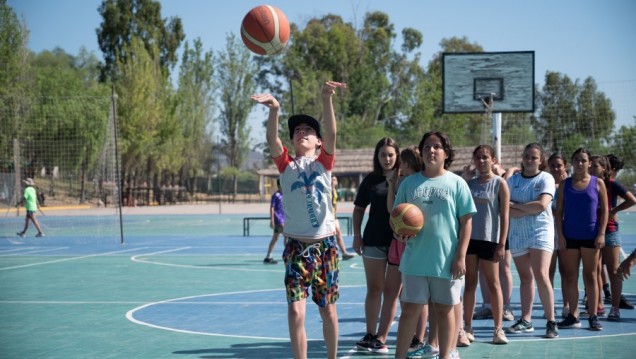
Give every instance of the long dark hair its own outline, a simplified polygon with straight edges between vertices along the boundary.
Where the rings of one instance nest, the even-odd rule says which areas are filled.
[[[547,164],[548,162],[548,166],[553,160],[559,159],[562,160],[563,164],[566,165],[567,165],[567,163],[566,159],[562,154],[558,153],[553,153],[548,159]]]
[[[547,162],[545,156],[545,152],[542,146],[538,143],[531,143],[525,146],[523,153],[524,151],[524,154],[526,150],[531,149],[535,149],[539,150],[540,154],[540,158],[539,171],[544,171],[547,167]],[[525,171],[524,166],[522,160],[520,168],[521,166],[522,173]]]
[[[384,176],[384,172],[379,160],[379,152],[382,147],[387,146],[394,148],[396,155],[396,161],[393,169],[399,168],[399,155],[400,151],[398,146],[395,140],[389,137],[384,137],[376,144],[373,159],[373,174],[380,176]]]
[[[602,180],[606,181],[607,183],[610,179],[612,170],[608,159],[606,156],[598,155],[593,155],[595,156],[590,156],[590,162],[595,161],[593,160],[598,160],[599,164],[603,167],[604,171]]]
[[[454,159],[454,151],[451,144],[449,137],[443,132],[439,131],[431,131],[424,134],[419,144],[418,148],[421,154],[423,154],[423,148],[424,144],[428,137],[433,136],[437,136],[440,140],[442,142],[442,146],[445,152],[447,157],[444,163],[444,169],[448,169],[451,165]],[[422,167],[425,167],[424,163]]]

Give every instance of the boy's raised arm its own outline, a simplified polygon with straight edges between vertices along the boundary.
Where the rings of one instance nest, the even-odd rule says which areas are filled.
[[[323,84],[322,91],[323,110],[324,130],[322,136],[322,146],[325,151],[330,154],[334,154],[336,147],[336,122],[332,99],[333,95],[338,87],[345,88],[348,86],[344,83],[328,81]]]
[[[253,100],[268,107],[269,107],[269,112],[266,130],[266,138],[270,151],[271,158],[278,158],[283,152],[283,146],[278,134],[278,112],[280,108],[279,102],[270,94],[261,94],[250,96]]]

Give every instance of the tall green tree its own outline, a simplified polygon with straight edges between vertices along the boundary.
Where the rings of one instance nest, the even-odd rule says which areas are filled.
[[[186,40],[180,67],[177,94],[178,101],[176,117],[179,119],[184,140],[187,145],[182,148],[182,155],[184,159],[184,164],[180,171],[181,178],[190,180],[187,186],[193,192],[195,188],[195,176],[204,172],[210,173],[212,158],[212,140],[213,136],[212,123],[215,104],[213,94],[215,87],[213,79],[214,71],[214,57],[212,51],[204,52],[201,40],[197,38],[193,43],[192,48]]]
[[[108,87],[97,82],[98,68],[98,59],[83,48],[78,56],[69,55],[58,47],[50,51],[46,50],[34,55],[31,67],[35,78],[33,90],[32,115],[29,119],[29,139],[33,140],[29,145],[31,158],[26,160],[33,166],[49,169],[56,167],[64,173],[79,173],[81,190],[80,200],[84,199],[84,184],[89,173],[94,170],[104,144],[110,104]],[[55,192],[54,178],[51,178],[51,195]]]
[[[6,130],[0,133],[0,153],[12,153],[12,139],[18,137],[20,128],[24,127],[24,117],[28,108],[29,97],[28,92],[32,79],[30,75],[30,54],[26,46],[29,33],[23,21],[21,21],[11,7],[7,5],[6,0],[0,0],[0,117],[11,126],[5,126]]]
[[[217,57],[218,61],[215,76],[218,86],[220,113],[218,119],[219,129],[223,136],[222,149],[231,167],[239,169],[244,162],[250,148],[249,137],[251,129],[247,122],[249,114],[256,104],[249,97],[255,93],[257,86],[255,78],[258,71],[254,61],[252,61],[250,53],[237,39],[235,35],[229,33],[226,38],[226,47],[224,51],[220,51]],[[234,185],[234,195],[237,194],[238,177],[233,175]]]
[[[305,113],[317,116],[322,112],[318,88],[322,82],[330,79],[350,83],[349,87],[334,103],[338,122],[338,144],[339,148],[366,147],[374,145],[380,137],[388,135],[396,131],[412,103],[413,94],[422,71],[417,50],[424,40],[420,32],[414,29],[402,30],[402,46],[398,46],[398,35],[388,16],[381,12],[373,12],[365,15],[362,28],[358,30],[350,23],[344,22],[340,16],[330,14],[310,20],[304,30],[292,25],[292,42],[283,58],[259,58],[259,68],[264,69],[259,78],[261,87],[268,89],[282,101],[282,118],[291,113]],[[262,74],[278,76],[278,80],[269,78]]]
[[[170,99],[169,83],[161,71],[158,58],[149,54],[140,39],[133,38],[130,46],[125,49],[136,55],[126,62],[118,62],[118,70],[120,77],[115,86],[118,97],[117,103],[119,128],[121,135],[120,145],[121,149],[123,179],[128,179],[130,187],[134,185],[140,180],[150,181],[156,172],[173,171],[182,165],[181,149],[184,144],[182,138],[182,132],[174,117],[173,107],[175,101]]]
[[[626,167],[636,168],[636,152],[634,149],[634,144],[636,144],[636,116],[634,119],[635,125],[631,126],[622,126],[613,137],[612,145],[608,152],[614,153],[618,157],[624,161]]]
[[[556,72],[547,71],[545,79],[545,83],[538,96],[539,102],[539,116],[534,120],[533,126],[542,142],[547,148],[554,152],[571,153],[578,147],[583,146],[593,150],[599,150],[610,138],[615,119],[615,114],[611,107],[611,103],[602,92],[598,91],[595,81],[588,77],[582,84],[578,81],[573,81],[566,75]]]
[[[177,62],[178,58],[177,51],[185,37],[180,17],[165,19],[161,18],[161,5],[158,1],[148,0],[103,0],[98,10],[103,20],[96,32],[99,46],[104,56],[104,63],[102,69],[102,80],[110,79],[114,81],[117,77],[118,62],[125,63],[130,59],[134,58],[135,54],[129,52],[134,37],[140,39],[146,50],[157,61],[161,70],[165,75],[169,75],[170,70]]]

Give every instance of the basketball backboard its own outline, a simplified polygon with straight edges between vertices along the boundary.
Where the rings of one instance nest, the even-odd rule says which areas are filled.
[[[524,51],[520,52],[494,52],[472,53],[444,53],[442,62],[443,68],[443,109],[445,113],[482,113],[486,110],[483,101],[488,101],[491,96],[493,101],[491,108],[493,112],[534,112],[534,51]]]

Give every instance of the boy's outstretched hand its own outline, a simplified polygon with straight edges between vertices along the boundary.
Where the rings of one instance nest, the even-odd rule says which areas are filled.
[[[322,96],[325,97],[329,97],[336,93],[336,88],[344,88],[348,87],[346,83],[337,82],[333,81],[328,81],[323,84],[322,92]]]
[[[272,110],[277,110],[281,107],[277,99],[270,94],[256,94],[249,97],[253,100],[268,107]]]

